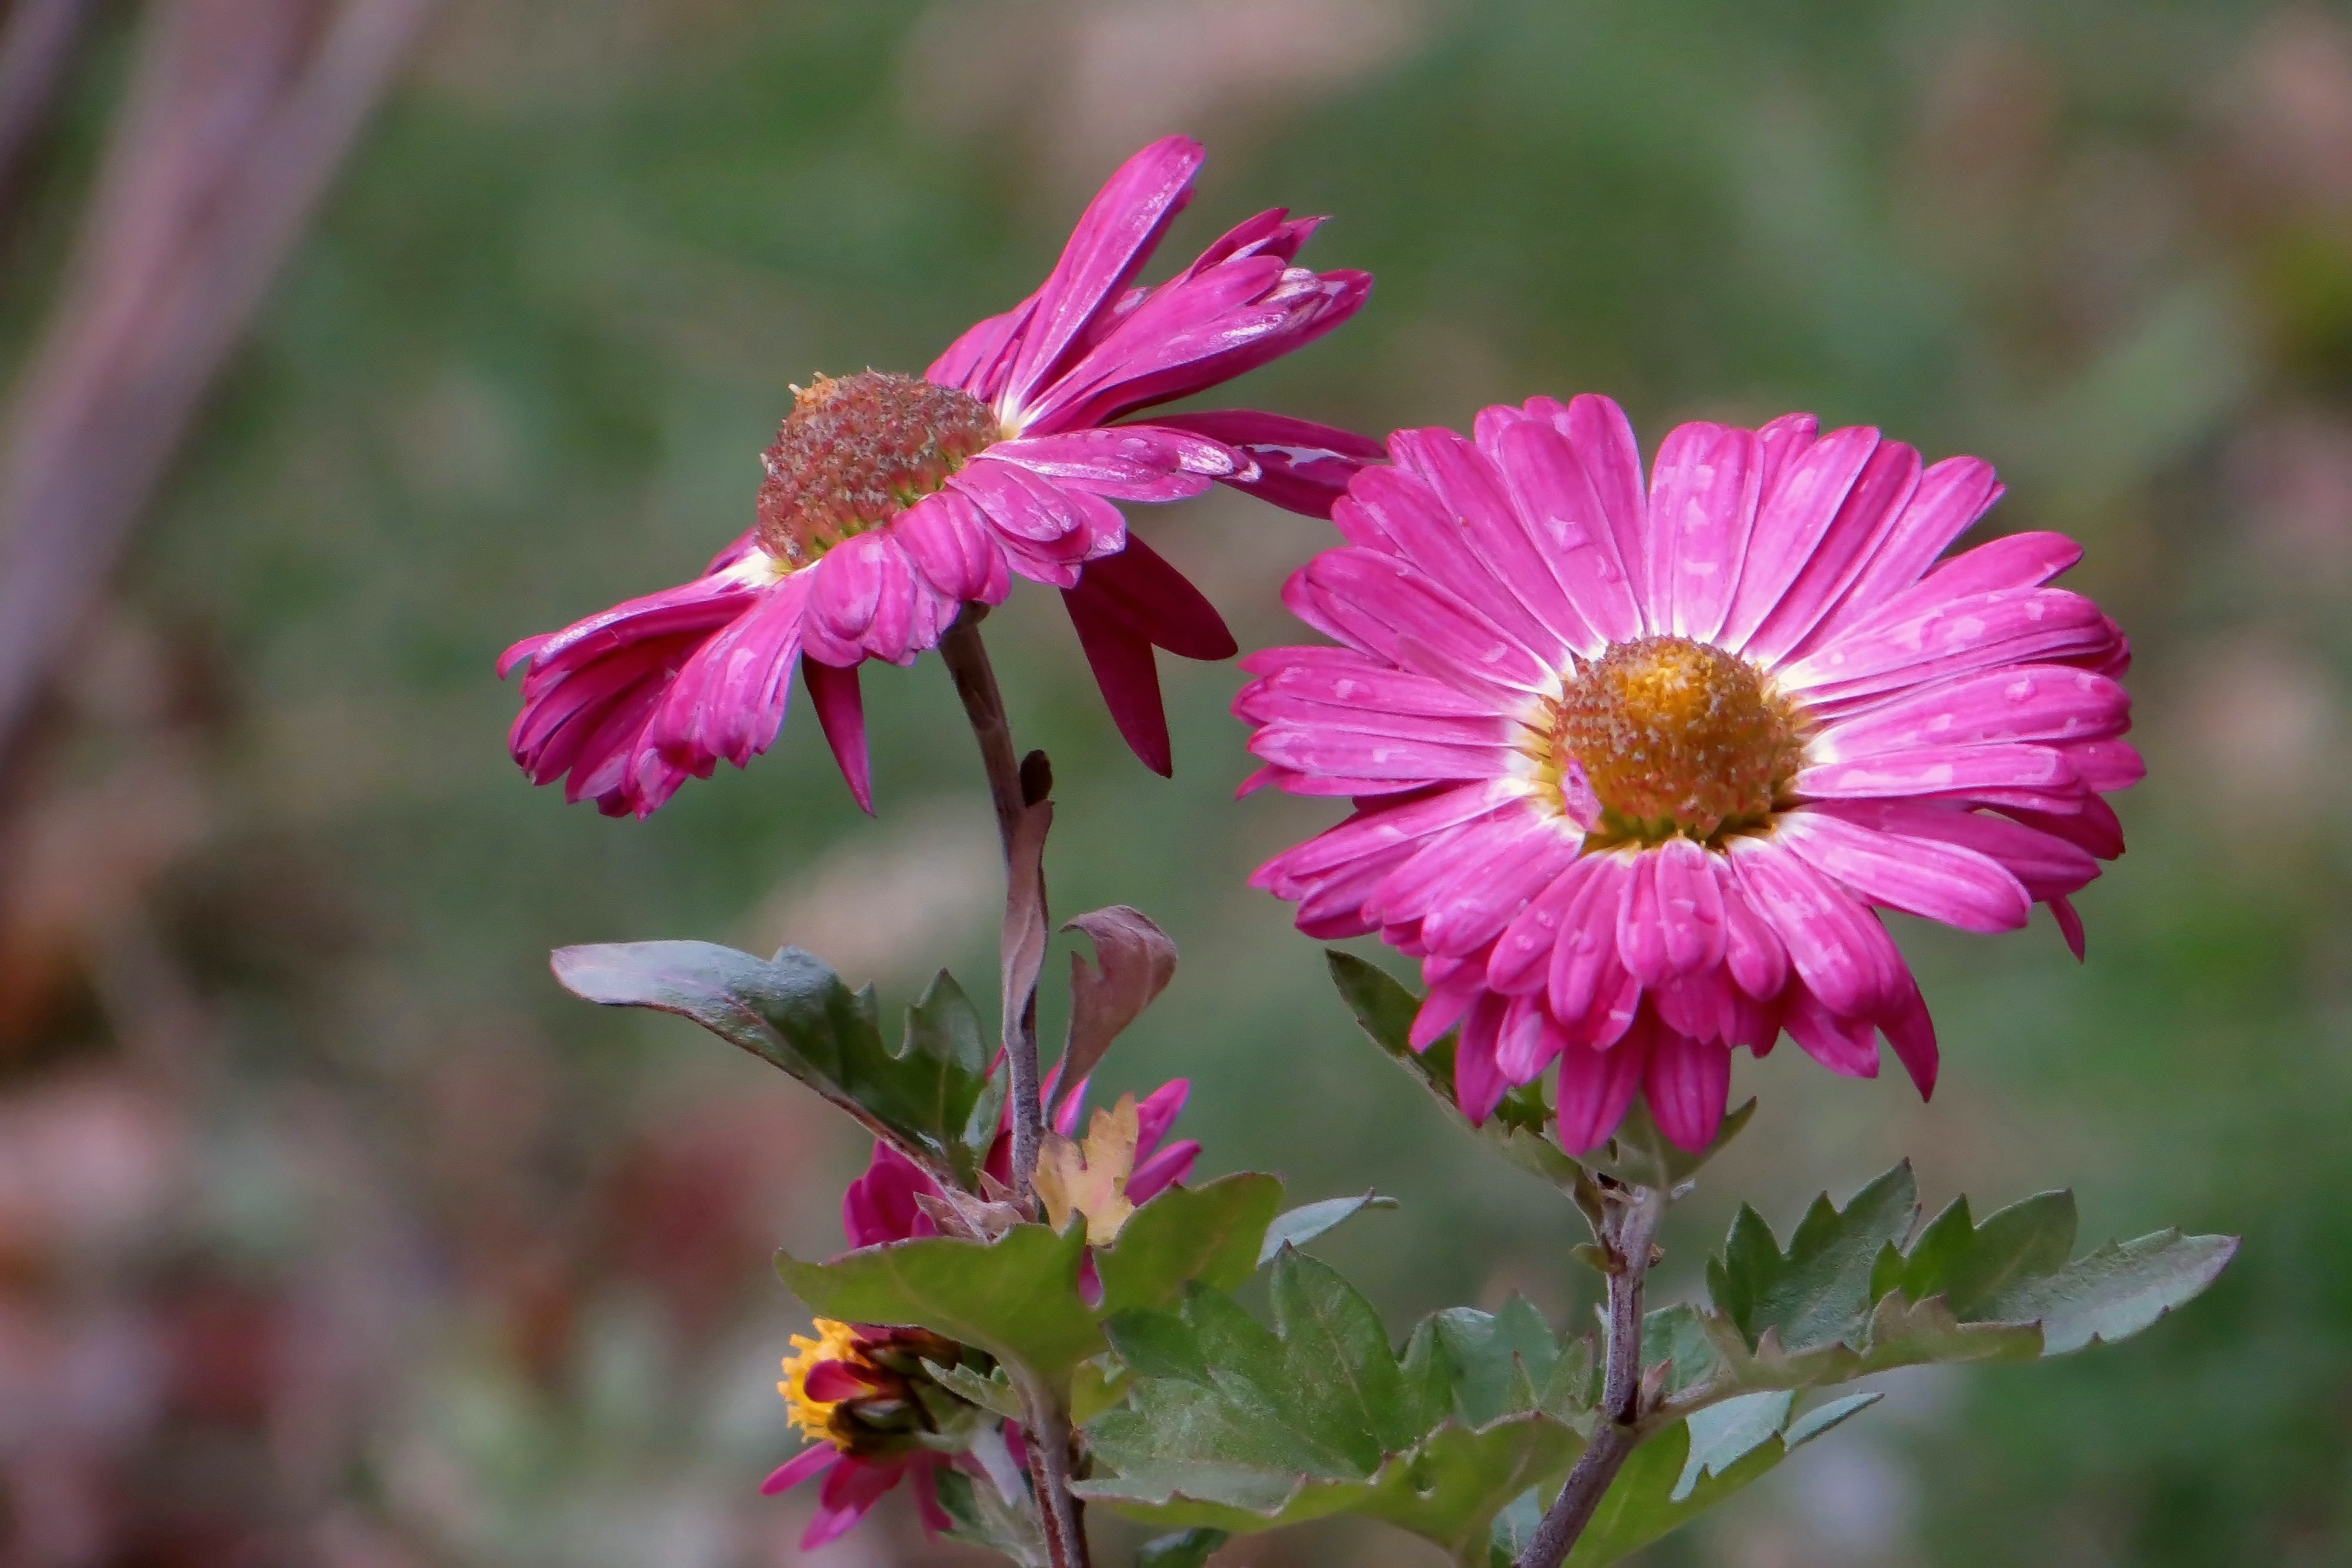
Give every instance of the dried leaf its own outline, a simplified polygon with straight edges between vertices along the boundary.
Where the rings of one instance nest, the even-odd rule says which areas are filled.
[[[1082,954],[1071,954],[1072,1017],[1064,1055],[1063,1082],[1076,1082],[1093,1071],[1118,1035],[1129,1026],[1166,988],[1177,968],[1178,955],[1175,944],[1153,921],[1128,905],[1113,905],[1074,917],[1062,929],[1082,931],[1093,939],[1100,967],[1088,965]]]
[[[1049,1133],[1041,1149],[1034,1186],[1055,1229],[1066,1228],[1074,1214],[1086,1217],[1088,1243],[1100,1247],[1114,1241],[1135,1209],[1125,1191],[1133,1171],[1139,1138],[1139,1118],[1133,1094],[1127,1094],[1110,1111],[1096,1110],[1083,1145]]]

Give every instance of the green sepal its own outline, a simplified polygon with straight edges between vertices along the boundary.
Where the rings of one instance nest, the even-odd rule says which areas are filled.
[[[995,1367],[985,1376],[968,1365],[945,1367],[926,1358],[922,1362],[923,1369],[934,1381],[965,1401],[1002,1418],[1018,1421],[1026,1418],[1018,1392],[1013,1386],[1003,1366]]]
[[[1452,1032],[1422,1052],[1412,1050],[1409,1035],[1422,999],[1379,966],[1339,949],[1326,950],[1334,982],[1367,1036],[1458,1117],[1461,1113],[1454,1084],[1456,1036]],[[1510,1162],[1573,1195],[1591,1181],[1580,1164],[1565,1153],[1545,1130],[1552,1116],[1539,1083],[1518,1086],[1506,1094],[1487,1120],[1474,1130]]]
[[[816,956],[788,946],[769,960],[707,942],[664,941],[565,947],[553,953],[551,964],[559,981],[580,997],[604,1005],[642,1007],[686,1016],[730,1042],[781,1068],[953,1184],[972,1190],[996,1132],[1005,1094],[1003,1071],[991,1074],[992,1055],[980,1018],[957,983],[942,969],[908,1012],[903,1037],[895,1051],[884,1041],[872,988],[854,992]]]
[[[1604,1149],[1584,1162],[1593,1169],[1604,1172],[1627,1185],[1671,1192],[1684,1185],[1740,1133],[1752,1116],[1759,1103],[1754,1098],[1725,1114],[1715,1137],[1703,1151],[1687,1151],[1672,1142],[1657,1125],[1644,1097],[1637,1097]]]

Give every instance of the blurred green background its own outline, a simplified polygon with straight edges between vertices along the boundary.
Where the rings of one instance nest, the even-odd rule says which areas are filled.
[[[1155,277],[1261,205],[1335,214],[1307,259],[1380,276],[1353,325],[1220,398],[1370,429],[1469,422],[1480,404],[1599,389],[1626,402],[1648,448],[1679,418],[1764,419],[1794,408],[1996,462],[2011,488],[1990,528],[2063,528],[2090,549],[2074,578],[2130,630],[2147,783],[2121,801],[2132,852],[2082,896],[2091,957],[2077,968],[2049,923],[1993,941],[1896,922],[1943,1029],[1940,1092],[1832,1080],[1790,1047],[1740,1071],[1761,1113],[1669,1229],[1664,1287],[1689,1291],[1740,1197],[1779,1223],[1908,1154],[1931,1205],[2077,1186],[2089,1241],[2175,1224],[2247,1238],[2214,1293],[2130,1345],[2044,1366],[1894,1379],[1886,1404],[1645,1560],[1654,1565],[2352,1563],[2352,1165],[2344,687],[2352,645],[2352,12],[2209,0],[2042,4],[1471,0],[472,0],[446,11],[221,385],[66,681],[12,813],[0,946],[0,1561],[28,1565],[790,1564],[809,1500],[752,1492],[793,1445],[772,1385],[802,1312],[767,1269],[771,1249],[829,1249],[861,1144],[777,1074],[677,1021],[604,1015],[561,994],[543,967],[551,946],[664,936],[813,946],[901,1004],[939,963],[989,988],[996,848],[973,753],[936,659],[869,676],[878,817],[856,812],[804,710],[753,768],[688,787],[648,824],[608,821],[520,779],[503,748],[516,698],[489,671],[506,643],[687,576],[748,521],[760,448],[810,371],[919,370],[957,330],[1031,289],[1096,182],[1137,145],[1179,129],[1211,145],[1199,197]],[[1183,946],[1177,983],[1104,1069],[1113,1090],[1189,1074],[1204,1169],[1276,1168],[1302,1199],[1376,1186],[1404,1200],[1324,1244],[1391,1317],[1522,1291],[1556,1313],[1587,1312],[1571,1213],[1452,1129],[1355,1035],[1312,944],[1245,875],[1337,810],[1231,790],[1247,769],[1231,665],[1165,664],[1179,772],[1152,778],[1118,743],[1054,596],[1025,587],[989,623],[1019,738],[1056,761],[1055,907],[1138,904]],[[1244,647],[1294,639],[1276,591],[1329,530],[1224,494],[1136,520],[1225,611]],[[12,352],[54,278],[127,57],[128,12],[87,51],[0,265]],[[1412,1543],[1337,1529],[1235,1543],[1222,1564],[1423,1563]],[[898,1500],[814,1563],[948,1563]]]

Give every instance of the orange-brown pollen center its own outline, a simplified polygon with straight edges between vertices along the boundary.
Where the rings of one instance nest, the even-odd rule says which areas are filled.
[[[1604,841],[1661,842],[1678,834],[1708,842],[1766,822],[1800,767],[1804,727],[1800,709],[1773,690],[1760,671],[1735,654],[1681,636],[1654,636],[1611,645],[1598,660],[1578,664],[1553,706],[1549,760],[1563,772],[1571,759],[1580,765],[1605,811],[1599,835]]]
[[[762,456],[766,476],[757,501],[761,547],[793,569],[808,564],[842,540],[880,526],[916,501],[937,491],[965,462],[1002,436],[1001,422],[972,394],[909,376],[869,370],[840,378],[816,377],[814,386],[794,389],[797,402]]]

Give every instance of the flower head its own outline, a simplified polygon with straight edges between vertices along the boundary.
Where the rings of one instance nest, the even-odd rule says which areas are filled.
[[[1314,340],[1351,316],[1370,292],[1368,274],[1310,271],[1294,259],[1318,223],[1274,209],[1241,224],[1167,283],[1143,287],[1136,279],[1188,196],[1203,152],[1192,141],[1170,137],[1132,157],[1093,200],[1047,281],[1016,308],[972,327],[919,377],[869,370],[801,387],[764,459],[756,524],[693,580],[509,648],[499,673],[530,662],[509,746],[534,783],[568,776],[567,799],[593,799],[607,814],[650,815],[689,777],[709,777],[720,758],[743,767],[778,737],[796,665],[855,795],[871,809],[858,666],[870,657],[905,665],[939,643],[966,603],[1000,603],[1016,575],[1059,588],[1120,732],[1150,767],[1169,771],[1169,744],[1152,649],[1213,660],[1236,651],[1222,619],[1197,590],[1129,532],[1118,503],[1177,501],[1221,481],[1308,515],[1326,516],[1351,474],[1381,453],[1378,443],[1306,422],[1246,410],[1133,418],[1150,407],[1204,391]]]
[[[783,1361],[784,1380],[778,1385],[793,1426],[813,1440],[809,1448],[770,1477],[761,1489],[772,1496],[820,1473],[826,1476],[818,1511],[803,1537],[803,1549],[811,1551],[845,1532],[902,1479],[911,1477],[928,1529],[945,1529],[950,1521],[936,1496],[937,1471],[982,1423],[982,1411],[947,1390],[925,1370],[924,1362],[949,1368],[976,1356],[954,1342],[922,1329],[855,1325],[819,1318],[814,1337],[792,1336],[795,1354]]]
[[[1254,882],[1299,904],[1298,925],[1321,937],[1374,933],[1422,961],[1429,990],[1412,1036],[1422,1049],[1458,1026],[1457,1097],[1475,1121],[1557,1061],[1560,1138],[1580,1152],[1607,1139],[1638,1092],[1675,1142],[1696,1149],[1713,1138],[1725,1107],[1732,1048],[1765,1054],[1783,1031],[1835,1072],[1874,1075],[1881,1034],[1926,1094],[1937,1069],[1935,1034],[1917,986],[1875,911],[1895,909],[1979,932],[2015,929],[2044,901],[2079,957],[2083,933],[2068,899],[2124,847],[2106,794],[2136,782],[2121,631],[2084,597],[2047,586],[2081,551],[2054,533],[2016,534],[1938,559],[2001,493],[1988,465],[1961,456],[1923,469],[1916,451],[1864,428],[1820,434],[1811,416],[1789,415],[1755,431],[1693,423],[1668,434],[1645,490],[1633,431],[1615,403],[1591,396],[1484,410],[1472,439],[1441,429],[1393,435],[1394,467],[1364,470],[1332,516],[1350,544],[1318,556],[1286,587],[1293,612],[1340,645],[1268,649],[1244,661],[1255,676],[1234,703],[1265,766],[1246,786],[1356,798],[1352,818],[1261,867]]]

